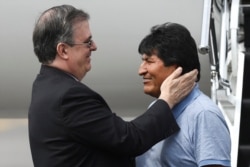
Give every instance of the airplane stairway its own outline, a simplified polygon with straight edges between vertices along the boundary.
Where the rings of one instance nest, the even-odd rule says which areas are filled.
[[[238,161],[237,166],[240,167],[250,167],[250,137],[249,133],[250,121],[250,87],[249,89],[250,83],[250,7],[248,3],[248,6],[243,8],[244,20],[244,34],[245,56],[243,84],[241,112],[240,126],[239,143]]]
[[[250,0],[204,0],[201,40],[199,48],[199,52],[204,55],[208,55],[210,59],[211,75],[211,97],[221,110],[224,115],[230,131],[232,144],[231,147],[231,163],[232,167],[250,167],[250,137],[249,133],[250,123],[250,88],[248,88],[250,85]]]

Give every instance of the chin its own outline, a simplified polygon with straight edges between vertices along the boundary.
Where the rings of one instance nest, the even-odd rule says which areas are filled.
[[[86,71],[89,72],[91,70],[91,66],[90,65],[87,69],[86,67]]]
[[[144,93],[151,96],[155,98],[158,98],[160,95],[160,93],[151,91],[144,91]]]
[[[157,96],[153,93],[154,92],[144,90],[144,93],[150,96],[155,97],[159,97]]]

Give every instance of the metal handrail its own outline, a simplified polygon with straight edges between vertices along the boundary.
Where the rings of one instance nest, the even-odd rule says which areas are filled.
[[[203,13],[202,25],[201,38],[200,45],[198,49],[201,54],[205,54],[209,53],[209,38],[210,22],[211,10],[212,4],[212,0],[204,0]]]
[[[226,80],[227,78],[227,68],[225,68],[226,61],[227,49],[227,40],[228,40],[227,36],[228,30],[229,16],[229,12],[227,0],[224,0],[223,4],[221,21],[220,39],[220,49],[219,55],[220,59],[219,64],[220,62],[220,70],[219,70],[222,80]]]
[[[230,25],[231,41],[231,45],[232,63],[232,74],[233,76],[237,76],[237,72],[238,68],[237,66],[238,62],[238,39],[237,35],[239,24],[239,16],[240,0],[232,0],[231,9],[231,13],[230,18],[231,20]]]

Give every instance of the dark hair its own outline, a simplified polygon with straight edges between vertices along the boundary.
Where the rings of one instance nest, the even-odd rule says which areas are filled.
[[[56,48],[58,43],[60,42],[69,43],[73,43],[73,30],[72,28],[75,23],[80,21],[87,20],[89,19],[89,15],[85,12],[81,10],[77,9],[72,6],[68,5],[63,5],[59,6],[56,6],[49,9],[43,12],[36,23],[35,26],[33,33],[33,41],[34,51],[36,55],[41,63],[49,63],[53,61],[55,59],[56,55]]]
[[[138,52],[141,54],[145,54],[148,56],[156,55],[163,61],[165,66],[177,65],[183,67],[183,74],[188,72],[194,69],[198,69],[197,81],[201,80],[200,79],[200,64],[198,55],[197,48],[195,41],[188,30],[188,29],[181,25],[176,23],[172,23],[168,22],[163,24],[152,27],[151,33],[144,38],[139,45]]]

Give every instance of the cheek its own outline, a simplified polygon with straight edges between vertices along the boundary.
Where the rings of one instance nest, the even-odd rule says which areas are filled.
[[[173,67],[172,69],[172,65],[171,67],[165,67],[158,70],[159,71],[157,75],[155,75],[159,78],[157,79],[159,84],[161,85],[164,80],[170,76],[174,69]]]
[[[88,57],[84,54],[80,54],[82,55],[78,55],[77,60],[77,61],[80,66],[84,66],[88,64],[90,63],[88,62],[90,62]]]
[[[155,78],[156,82],[155,80],[157,86],[160,87],[163,82],[168,76],[169,75],[159,74],[157,75],[159,76]]]
[[[158,97],[160,94],[160,87],[155,82],[147,85],[144,85],[144,93],[150,95],[154,97]]]

